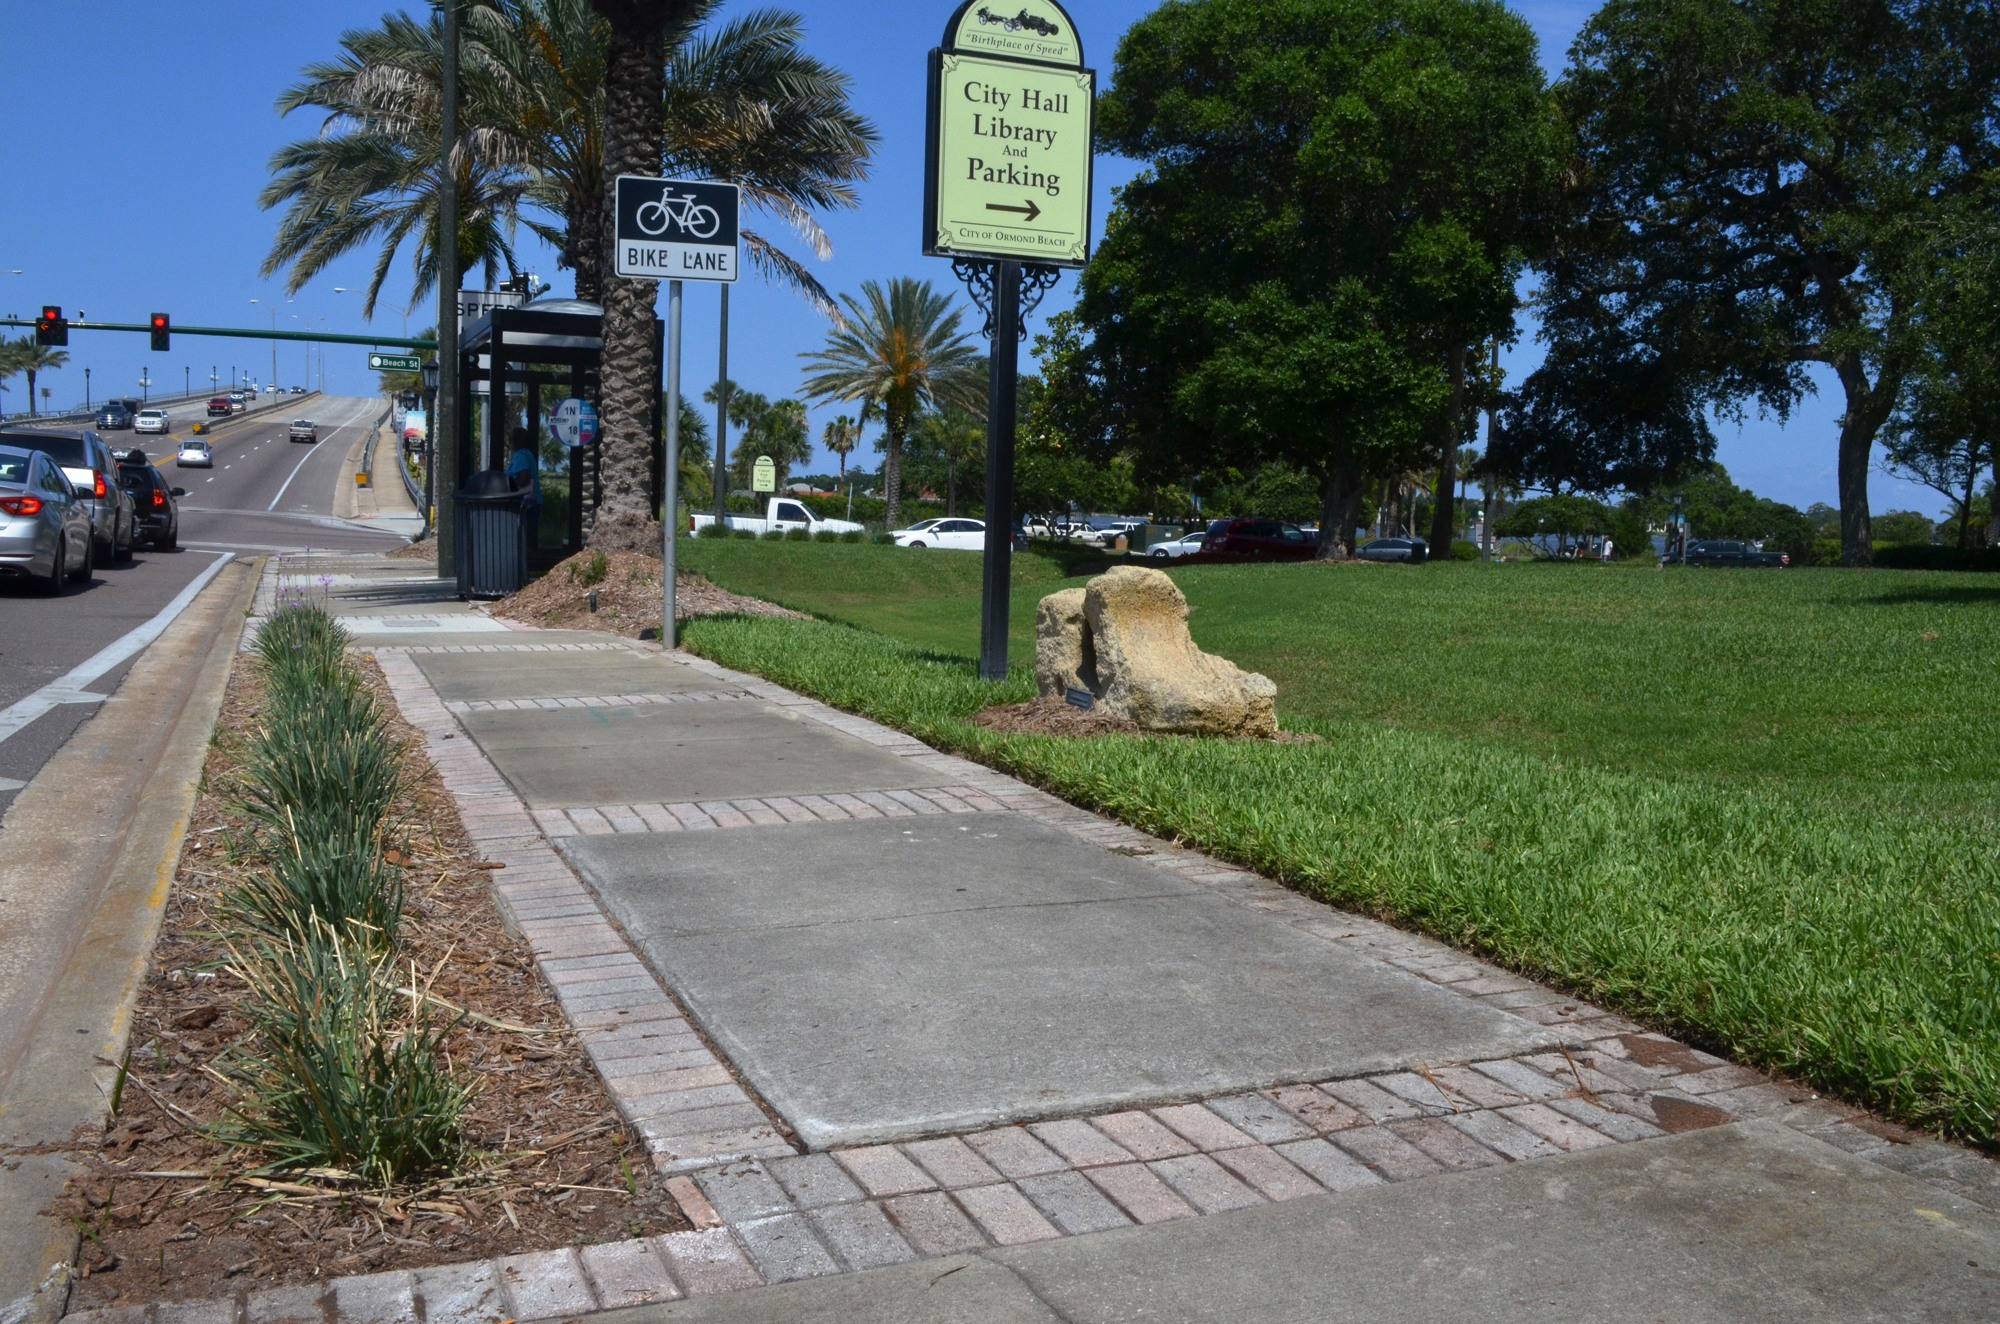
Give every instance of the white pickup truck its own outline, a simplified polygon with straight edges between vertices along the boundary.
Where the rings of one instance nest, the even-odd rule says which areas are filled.
[[[774,496],[768,501],[765,517],[731,514],[725,515],[726,527],[733,530],[746,530],[760,534],[773,531],[786,532],[801,528],[811,533],[861,533],[865,527],[858,523],[836,519],[824,519],[815,515],[799,500]],[[690,533],[696,532],[714,523],[713,513],[694,513],[690,521]]]

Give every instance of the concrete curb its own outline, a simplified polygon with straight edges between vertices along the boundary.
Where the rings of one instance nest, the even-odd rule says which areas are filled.
[[[100,737],[126,720],[153,727],[162,715],[148,708],[147,685],[192,665],[195,674],[152,768],[143,773],[129,822],[79,942],[44,1000],[37,1028],[0,1099],[0,1141],[21,1145],[63,1141],[80,1130],[104,1124],[111,1086],[130,1031],[132,1010],[158,932],[242,626],[262,567],[229,567],[147,652],[87,729]],[[60,1318],[67,1300],[70,1269],[80,1236],[76,1228],[43,1215],[72,1170],[62,1155],[31,1154],[0,1170],[0,1324],[38,1324]],[[66,786],[64,763],[95,758],[94,746],[74,740],[42,770],[51,788]]]

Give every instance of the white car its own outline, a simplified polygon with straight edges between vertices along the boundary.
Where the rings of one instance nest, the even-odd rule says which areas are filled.
[[[212,468],[212,450],[206,441],[191,438],[181,443],[176,456],[176,467],[197,467]]]
[[[1206,528],[1187,533],[1169,541],[1156,544],[1143,554],[1153,559],[1171,559],[1200,553],[1206,534]]]
[[[164,434],[170,431],[168,413],[164,408],[144,408],[135,417],[134,432]]]
[[[983,551],[985,543],[985,526],[982,520],[959,518],[921,521],[907,529],[892,532],[891,537],[898,546],[917,549],[934,547],[951,550]]]

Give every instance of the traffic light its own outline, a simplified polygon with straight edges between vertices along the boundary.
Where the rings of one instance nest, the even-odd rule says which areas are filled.
[[[59,306],[44,305],[36,324],[36,343],[40,346],[66,346],[68,325]]]
[[[150,317],[151,347],[155,351],[166,351],[170,349],[170,319],[167,313],[155,312]]]

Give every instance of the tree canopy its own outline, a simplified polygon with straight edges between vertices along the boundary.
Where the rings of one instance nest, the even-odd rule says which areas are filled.
[[[1147,169],[1120,193],[1102,245],[1082,277],[1078,350],[1046,365],[1052,387],[1078,403],[1064,430],[1100,455],[1129,449],[1145,482],[1185,484],[1223,465],[1246,472],[1275,461],[1312,472],[1321,489],[1323,554],[1339,554],[1368,475],[1417,450],[1454,457],[1462,437],[1466,350],[1513,329],[1515,277],[1540,244],[1565,139],[1540,72],[1532,31],[1504,6],[1484,0],[1185,0],[1143,18],[1119,42],[1114,79],[1097,106],[1100,146],[1146,162]]]
[[[1982,0],[1611,0],[1582,30],[1558,92],[1577,134],[1577,184],[1544,277],[1543,310],[1550,360],[1522,391],[1505,432],[1526,474],[1568,473],[1579,486],[1655,485],[1713,453],[1703,413],[1733,415],[1751,403],[1782,418],[1812,386],[1808,364],[1830,367],[1845,397],[1837,460],[1843,562],[1866,565],[1870,552],[1867,476],[1872,447],[1918,357],[1924,299],[1934,291],[1939,235],[1948,223],[1992,225],[1990,208],[1975,222],[1964,201],[1991,189],[2000,78],[2000,23]]]

